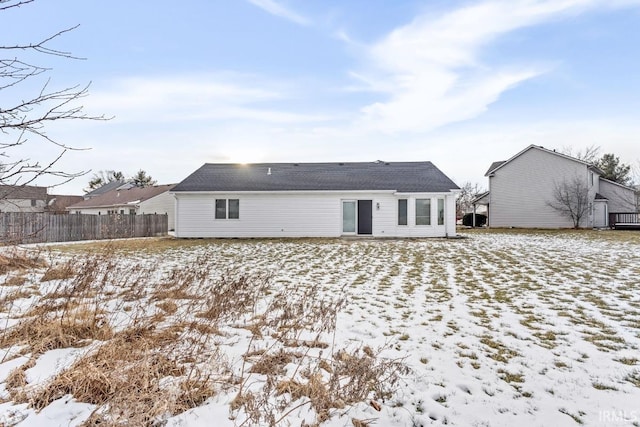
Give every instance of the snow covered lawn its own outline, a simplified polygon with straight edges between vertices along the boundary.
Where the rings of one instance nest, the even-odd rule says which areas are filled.
[[[507,232],[466,232],[460,240],[187,240],[155,239],[60,247],[39,254],[49,265],[11,270],[0,277],[0,319],[4,327],[0,363],[0,426],[77,426],[88,420],[119,421],[112,408],[131,414],[146,408],[154,414],[145,424],[174,426],[307,425],[338,426],[538,426],[561,425],[612,426],[640,425],[640,232]],[[134,408],[121,391],[129,386],[138,400]],[[140,367],[153,366],[153,373],[142,375]]]

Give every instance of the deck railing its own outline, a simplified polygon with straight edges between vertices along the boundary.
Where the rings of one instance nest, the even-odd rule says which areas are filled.
[[[634,212],[610,212],[609,215],[609,227],[617,229],[640,229],[640,213]]]

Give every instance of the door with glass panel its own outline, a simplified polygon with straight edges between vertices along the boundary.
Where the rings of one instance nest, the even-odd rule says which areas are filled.
[[[346,200],[342,202],[342,216],[343,218],[342,233],[345,234],[372,235],[372,200]]]
[[[356,234],[356,200],[350,200],[348,201],[342,201],[342,213],[343,221],[342,230],[343,234]]]

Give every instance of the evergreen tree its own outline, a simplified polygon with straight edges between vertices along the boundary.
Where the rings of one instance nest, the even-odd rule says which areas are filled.
[[[131,178],[131,179],[135,185],[139,187],[143,187],[152,186],[156,184],[156,180],[154,180],[151,176],[147,174],[147,172],[141,169]]]
[[[595,165],[604,172],[603,178],[625,185],[628,185],[630,181],[631,166],[620,162],[619,158],[613,154],[604,154],[600,160]]]

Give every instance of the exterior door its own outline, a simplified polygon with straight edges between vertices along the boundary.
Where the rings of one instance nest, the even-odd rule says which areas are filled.
[[[357,226],[358,234],[365,235],[372,235],[372,200],[358,200],[357,207],[357,219],[358,217]]]
[[[596,201],[593,206],[594,210],[594,221],[593,226],[597,228],[603,228],[608,226],[608,214],[607,203],[602,201]]]
[[[342,213],[343,219],[342,232],[345,234],[355,234],[356,230],[356,201],[342,201]]]

